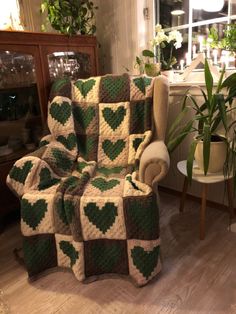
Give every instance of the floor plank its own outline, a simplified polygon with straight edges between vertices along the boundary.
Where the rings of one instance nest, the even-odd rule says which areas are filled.
[[[28,283],[26,273],[23,267],[16,262],[13,255],[13,248],[21,246],[21,241],[19,225],[15,224],[7,228],[4,233],[0,235],[0,313],[39,314],[74,314],[132,313],[138,314],[149,313],[215,313],[219,314],[236,313],[236,234],[228,231],[228,214],[213,208],[207,208],[206,226],[206,238],[203,242],[199,240],[199,205],[193,201],[186,201],[185,211],[179,215],[178,209],[179,205],[178,197],[167,194],[161,192],[161,211],[160,216],[162,247],[163,270],[159,278],[143,288],[137,288],[129,281],[122,278],[101,280],[90,284],[83,284],[77,281],[71,273],[59,272],[48,275],[32,283]]]

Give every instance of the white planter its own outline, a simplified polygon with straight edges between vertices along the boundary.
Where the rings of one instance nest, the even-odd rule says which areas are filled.
[[[226,142],[220,141],[218,142],[211,142],[210,149],[210,156],[208,172],[211,173],[221,172],[223,171],[223,167],[226,159],[227,153],[227,147],[225,143]],[[204,171],[203,150],[203,142],[199,141],[196,148],[195,155],[195,159],[198,166],[202,171]]]
[[[150,64],[149,65],[149,66],[145,68],[145,72],[147,76],[154,77],[159,75],[160,71],[160,64],[158,63],[152,63]]]

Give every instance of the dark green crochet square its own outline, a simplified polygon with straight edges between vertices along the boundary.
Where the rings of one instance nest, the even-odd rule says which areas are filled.
[[[153,240],[159,238],[159,212],[155,194],[148,196],[140,196],[130,197],[124,198],[123,202],[125,219],[126,224],[127,238],[130,239]]]
[[[107,75],[101,78],[100,86],[99,97],[101,103],[111,103],[116,102],[129,101],[130,99],[130,80],[128,74],[116,76],[112,75]]]
[[[98,240],[84,241],[85,270],[85,276],[87,277],[100,274],[107,273],[111,273],[128,274],[128,268],[127,245],[127,240],[116,240],[100,239]]]
[[[79,156],[80,156],[86,160],[87,161],[97,161],[97,157],[98,141],[98,136],[96,135],[85,135],[77,134],[77,143]]]
[[[152,110],[152,99],[147,99],[145,100],[135,101],[131,101],[130,104],[130,134],[138,134],[143,133],[148,130],[152,129],[152,115],[153,117]]]
[[[55,80],[52,86],[50,92],[50,94],[49,98],[51,102],[55,96],[60,96],[67,97],[71,99],[71,83],[70,78],[65,78],[67,77]]]
[[[38,274],[47,269],[57,266],[57,257],[55,239],[54,235],[46,234],[42,234],[44,235],[39,235],[27,237],[23,237],[23,247],[24,259],[27,270],[30,278],[31,277]]]
[[[52,169],[54,173],[61,177],[66,176],[67,176],[71,173],[74,163],[73,157],[69,155],[69,153],[63,148],[51,147],[49,145],[46,149],[44,154],[42,158],[49,166]]]

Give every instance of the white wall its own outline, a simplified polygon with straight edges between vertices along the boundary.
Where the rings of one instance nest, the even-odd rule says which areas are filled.
[[[146,48],[151,35],[153,22],[152,15],[152,10],[153,0],[97,0],[99,8],[97,12],[97,37],[100,45],[99,54],[100,71],[102,74],[109,73],[115,73],[117,74],[125,72],[127,67],[132,73],[136,71],[133,68],[136,55],[138,55],[142,49]],[[143,14],[143,7],[149,7],[150,11],[150,19],[145,21]]]

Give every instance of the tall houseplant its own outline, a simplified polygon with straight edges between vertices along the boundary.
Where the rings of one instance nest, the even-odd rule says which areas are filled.
[[[86,0],[42,0],[41,9],[42,14],[46,10],[48,14],[47,18],[53,28],[63,34],[71,35],[80,34],[94,34],[96,30],[96,27],[94,23],[94,13],[97,8],[92,1]],[[46,28],[43,26],[43,30]]]
[[[169,131],[168,138],[168,148],[170,153],[174,151],[177,146],[190,134],[194,134],[195,136],[190,147],[187,159],[187,172],[189,180],[191,181],[192,175],[193,164],[195,156],[195,152],[199,143],[202,145],[203,170],[205,175],[208,173],[209,169],[210,157],[215,157],[212,159],[218,159],[218,156],[211,156],[212,150],[213,142],[222,142],[225,146],[225,156],[223,169],[226,176],[233,174],[236,187],[236,121],[230,121],[229,116],[235,109],[232,105],[233,99],[236,95],[236,72],[223,81],[225,70],[224,68],[222,72],[218,84],[215,89],[213,82],[213,78],[206,59],[204,71],[205,77],[206,93],[198,86],[205,101],[200,105],[198,104],[194,96],[190,94],[189,89],[188,89],[184,98],[181,112],[177,117]],[[189,110],[194,110],[195,114],[186,122],[182,126],[181,124],[186,117],[186,115]],[[223,135],[217,131],[220,125],[223,125],[224,133]],[[188,104],[190,100],[190,106]]]

